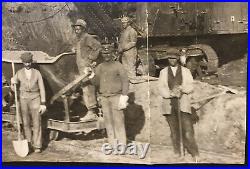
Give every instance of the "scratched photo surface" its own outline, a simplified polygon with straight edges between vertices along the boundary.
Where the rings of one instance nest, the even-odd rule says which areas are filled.
[[[37,163],[56,162],[80,162],[83,166],[88,163],[151,164],[246,164],[246,103],[248,40],[248,2],[164,2],[160,3],[112,2],[103,3],[63,2],[42,2],[28,3],[20,2],[10,3],[2,3],[2,148],[2,160],[6,165],[18,162],[33,162]]]

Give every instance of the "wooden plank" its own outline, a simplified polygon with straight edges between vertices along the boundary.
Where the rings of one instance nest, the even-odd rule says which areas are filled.
[[[83,83],[89,80],[88,75],[89,74],[83,74],[80,76],[72,82],[67,85],[58,92],[51,98],[50,103],[51,104],[53,104],[55,100],[56,100],[63,95],[69,91],[73,88],[80,84],[81,83]]]
[[[99,122],[98,121],[84,122],[78,121],[80,122],[68,122],[57,120],[49,119],[47,128],[64,132],[70,133],[86,131],[90,132],[89,131],[91,130],[100,129],[100,125],[100,124],[98,125]],[[101,125],[101,126],[105,126],[103,125]]]

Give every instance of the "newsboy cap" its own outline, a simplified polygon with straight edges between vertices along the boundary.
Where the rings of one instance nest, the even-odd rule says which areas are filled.
[[[20,57],[23,63],[29,63],[33,62],[33,54],[30,52],[24,52],[26,53],[22,53]]]
[[[85,28],[87,27],[87,23],[82,19],[77,19],[76,23],[72,25],[72,27],[79,26],[81,26]]]
[[[166,51],[167,58],[170,58],[179,59],[180,55],[180,51],[178,49],[174,48],[171,48]]]

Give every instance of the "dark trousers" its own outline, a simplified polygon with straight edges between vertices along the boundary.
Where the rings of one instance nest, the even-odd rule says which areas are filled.
[[[199,154],[198,149],[194,136],[194,132],[193,123],[191,119],[191,114],[183,112],[181,112],[181,122],[182,126],[183,140],[184,148],[193,156],[195,156]],[[179,126],[179,122],[178,115],[176,110],[173,110],[171,114],[165,115],[167,121],[170,127],[172,143],[174,148],[174,152],[180,154],[180,141]]]

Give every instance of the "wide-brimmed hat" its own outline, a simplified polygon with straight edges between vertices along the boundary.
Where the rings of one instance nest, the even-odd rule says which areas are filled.
[[[103,44],[102,47],[101,53],[105,54],[109,54],[114,52],[114,45],[110,44]]]
[[[178,49],[174,48],[169,48],[171,49],[166,50],[166,54],[168,59],[171,58],[175,59],[179,59],[180,57],[180,51]]]
[[[29,63],[33,62],[33,54],[30,52],[24,52],[26,53],[22,53],[20,57],[20,59],[21,59],[23,63]]]
[[[71,25],[73,26],[71,27],[80,26],[81,26],[85,28],[87,27],[87,23],[82,19],[77,19],[76,23]]]

